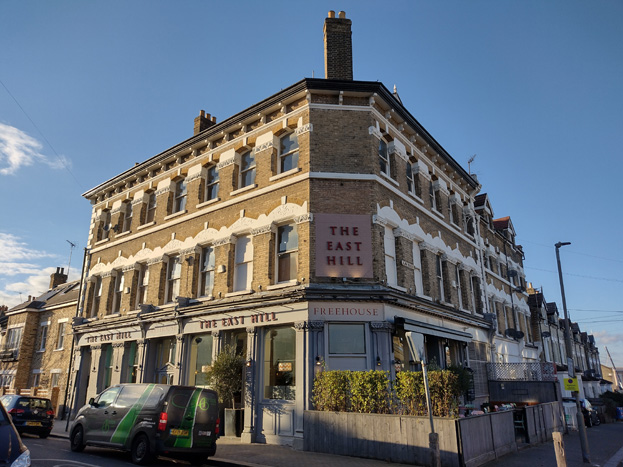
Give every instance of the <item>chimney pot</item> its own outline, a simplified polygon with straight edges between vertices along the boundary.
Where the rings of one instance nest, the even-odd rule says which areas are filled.
[[[335,11],[331,10],[328,13],[328,18],[335,18]]]
[[[345,19],[345,13],[344,11],[340,11],[338,14],[338,17],[341,19]]]

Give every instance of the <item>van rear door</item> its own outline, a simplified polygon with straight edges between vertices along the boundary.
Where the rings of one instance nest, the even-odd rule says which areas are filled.
[[[173,386],[169,392],[166,408],[167,420],[167,427],[161,438],[165,447],[173,449],[196,448],[210,449],[215,444],[217,436],[216,427],[218,416],[218,401],[216,392],[210,390],[193,387]]]

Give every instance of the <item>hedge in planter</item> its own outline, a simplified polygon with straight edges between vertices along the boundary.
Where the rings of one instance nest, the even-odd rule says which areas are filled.
[[[327,411],[370,413],[396,413],[410,415],[426,415],[427,411],[425,390],[422,373],[406,371],[398,373],[393,388],[387,371],[346,371],[334,370],[319,372],[314,381],[312,401],[316,410]],[[428,373],[433,416],[453,416],[457,415],[458,402],[461,389],[456,372],[447,370],[433,370]]]

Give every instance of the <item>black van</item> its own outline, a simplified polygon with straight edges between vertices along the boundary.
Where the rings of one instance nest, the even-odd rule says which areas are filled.
[[[217,393],[211,390],[186,386],[175,386],[160,384],[120,384],[108,388],[79,410],[73,423],[70,435],[71,451],[82,451],[86,445],[110,447],[130,451],[133,463],[143,465],[148,464],[159,454],[188,460],[195,464],[199,465],[215,454],[220,422]]]

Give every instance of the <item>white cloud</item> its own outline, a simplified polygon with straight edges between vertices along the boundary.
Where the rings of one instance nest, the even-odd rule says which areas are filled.
[[[15,174],[22,166],[30,166],[37,162],[42,163],[54,169],[58,169],[69,166],[70,162],[67,158],[62,157],[51,160],[41,153],[42,145],[39,141],[17,128],[4,124],[0,123],[0,175],[10,175]]]
[[[28,248],[27,244],[23,242],[16,236],[12,234],[0,232],[0,264],[2,265],[11,263],[15,264],[24,261],[54,256],[54,255],[41,251]],[[9,274],[11,272],[3,271],[4,267],[0,269],[0,274]],[[28,265],[22,264],[22,266],[35,266],[33,265]]]

